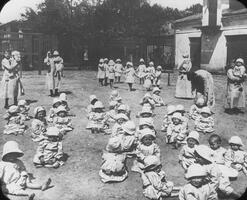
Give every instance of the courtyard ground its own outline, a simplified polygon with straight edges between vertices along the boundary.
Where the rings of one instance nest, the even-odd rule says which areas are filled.
[[[99,134],[93,135],[85,129],[87,122],[85,109],[89,103],[89,94],[96,94],[106,107],[108,106],[108,100],[111,89],[108,87],[99,87],[96,78],[96,72],[82,71],[65,71],[65,77],[63,80],[63,91],[68,94],[69,105],[72,113],[76,115],[72,120],[75,129],[66,136],[63,142],[64,152],[68,155],[68,159],[65,165],[58,169],[37,169],[32,165],[32,160],[36,150],[36,145],[31,139],[29,130],[22,136],[9,136],[3,135],[0,141],[0,154],[2,151],[2,145],[9,140],[15,140],[19,142],[21,148],[25,153],[23,159],[28,170],[35,177],[34,181],[44,181],[47,177],[51,177],[54,187],[44,192],[37,191],[36,195],[36,199],[43,200],[122,200],[144,200],[145,198],[142,193],[142,183],[139,174],[130,171],[127,179],[123,183],[105,184],[100,181],[98,174],[101,164],[101,159],[102,151],[105,147],[109,136]],[[223,146],[228,148],[227,141],[231,135],[239,135],[243,141],[247,146],[247,113],[236,115],[229,115],[224,112],[223,104],[225,99],[226,83],[226,76],[214,76],[216,100],[215,115],[215,123],[216,133],[222,136]],[[161,148],[161,152],[163,167],[167,174],[167,179],[172,181],[178,186],[183,186],[186,182],[182,168],[178,163],[178,150],[171,149],[165,142],[164,133],[160,132],[162,119],[165,113],[166,107],[156,109],[155,125],[157,132],[157,142]],[[45,106],[47,110],[51,107],[52,102],[52,98],[48,96],[48,92],[45,88],[45,72],[41,75],[37,75],[37,72],[23,72],[23,81],[26,95],[21,98],[31,100],[31,109],[30,113],[33,114],[33,109],[39,105]],[[118,89],[125,103],[129,105],[132,111],[131,117],[137,124],[138,120],[134,117],[141,108],[139,104],[140,99],[145,93],[144,89],[138,83],[134,85],[135,91],[129,92],[125,83],[115,85]],[[182,103],[188,111],[192,104],[191,100],[174,99],[174,94],[177,74],[171,74],[171,86],[167,87],[167,74],[163,74],[162,83],[162,91],[161,95],[167,104],[175,104]],[[241,173],[237,181],[232,182],[234,189],[239,192],[243,193],[247,184],[247,177]],[[208,136],[201,135],[200,143],[207,143]],[[6,122],[1,117],[0,121],[1,133]],[[18,197],[8,196],[12,199],[24,200],[26,197]],[[2,115],[6,112],[3,108],[3,103],[1,100],[0,107]],[[128,169],[130,169],[133,160],[128,160]],[[190,128],[193,129],[193,124],[190,124]],[[30,127],[30,122],[25,123]]]

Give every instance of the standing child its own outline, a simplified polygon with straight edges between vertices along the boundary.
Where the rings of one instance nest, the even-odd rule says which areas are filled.
[[[157,87],[155,87],[153,88],[153,92],[152,99],[154,100],[156,108],[157,107],[164,106],[165,105],[163,100],[161,96],[160,95],[161,90]]]
[[[120,150],[120,144],[121,146],[119,139],[116,137],[114,137],[109,139],[106,149],[107,151],[104,152],[102,156],[102,160],[103,160],[101,168],[99,174],[101,181],[105,183],[110,182],[120,182],[124,181],[127,177],[128,173],[126,165],[126,154],[123,154]]]
[[[121,63],[121,59],[117,59],[116,62],[115,67],[114,65],[115,75],[115,81],[116,83],[120,83],[120,81],[123,69],[123,65]]]
[[[135,72],[133,65],[133,63],[131,62],[127,62],[126,66],[127,68],[124,72],[126,76],[126,78],[125,82],[128,84],[130,92],[131,91],[133,91],[133,88],[132,88],[135,81],[135,76],[137,76],[138,77]]]
[[[195,130],[198,130],[196,131],[201,132],[205,134],[207,133],[211,133],[214,132],[214,120],[212,116],[212,113],[209,107],[203,107],[201,110],[201,111],[200,115],[196,118],[195,123]]]
[[[67,115],[67,111],[64,106],[59,106],[56,110],[56,115],[53,119],[53,125],[59,129],[61,133],[65,133],[64,134],[68,132],[73,130],[72,124],[71,121],[71,117],[70,119]]]
[[[155,73],[154,85],[159,88],[160,88],[161,80],[162,71],[162,67],[160,66],[158,66]]]
[[[181,114],[179,113],[174,113],[172,117],[172,123],[168,125],[167,130],[166,140],[168,144],[172,144],[176,150],[181,144],[185,143],[185,141],[187,134],[188,130],[187,129],[187,124],[186,126],[183,122],[183,118]]]
[[[194,154],[195,148],[199,143],[199,133],[196,131],[191,131],[186,139],[187,143],[187,144],[183,146],[180,152],[179,157],[179,162],[185,171],[187,171],[188,167],[191,165],[195,163],[195,158]]]
[[[140,63],[136,71],[137,71],[137,74],[140,80],[140,84],[144,84],[144,79],[146,68],[145,62],[143,58],[141,58],[139,62],[140,62]]]
[[[168,125],[172,123],[172,116],[176,109],[177,108],[173,105],[168,105],[167,108],[167,113],[164,117],[164,118],[161,129],[162,132],[167,132],[167,127],[170,126]]]
[[[25,190],[28,189],[32,189],[41,190],[43,191],[49,188],[52,179],[48,178],[43,184],[32,183],[27,172],[23,162],[19,159],[25,154],[20,150],[18,143],[14,141],[9,141],[4,144],[3,149],[2,161],[0,163],[0,175],[2,190],[3,193],[18,196],[28,196],[28,200],[33,200],[35,196],[35,193]]]
[[[196,120],[196,117],[197,119],[200,115],[202,109],[205,105],[205,101],[204,98],[201,97],[197,99],[195,103],[196,104],[194,104],[191,106],[189,115],[191,119]]]
[[[64,165],[63,157],[62,136],[58,128],[54,127],[49,127],[47,130],[46,134],[46,138],[44,140],[40,141],[35,155],[33,161],[35,167],[59,168],[57,167]]]
[[[10,106],[5,116],[4,117],[5,120],[7,120],[7,125],[4,126],[5,129],[4,129],[3,133],[8,135],[11,134],[18,135],[21,134],[22,136],[25,131],[26,127],[22,118],[19,114],[19,110],[18,106],[13,105],[11,106]]]
[[[139,140],[137,144],[136,153],[136,160],[134,160],[132,168],[132,171],[139,172],[144,169],[144,161],[146,157],[151,155],[156,156],[160,159],[160,150],[159,146],[155,143],[156,135],[155,136],[155,131],[148,128],[146,128],[139,131]]]
[[[30,117],[28,111],[29,113],[30,108],[27,104],[26,100],[20,100],[19,99],[18,104],[19,113],[24,121],[29,120],[30,120]]]
[[[110,60],[108,64],[108,69],[109,73],[108,77],[110,85],[111,90],[113,87],[114,80],[115,76],[115,67],[114,66],[115,64],[113,60]]]
[[[102,132],[106,134],[108,134],[110,133],[109,126],[107,123],[107,119],[108,121],[106,114],[104,110],[104,106],[102,102],[101,101],[97,101],[94,105],[94,112],[90,112],[92,113],[88,115],[88,117],[89,121],[87,126],[86,129],[90,129],[92,134]]]
[[[207,179],[207,173],[205,169],[205,168],[198,164],[192,164],[188,169],[188,170],[185,176],[188,181],[186,185],[182,187],[179,193],[179,200],[189,200],[193,199],[200,200],[218,200],[218,196],[213,186]]]
[[[172,197],[174,196],[178,196],[178,191],[181,189],[178,187],[174,187],[174,186],[173,182],[169,181],[167,181],[166,174],[162,169],[162,165],[159,158],[156,156],[150,155],[144,159],[144,163],[145,169],[144,167],[144,172],[141,172],[141,176],[143,183],[143,187],[144,191],[143,192],[144,196],[150,199],[155,200],[163,199],[170,196]]]
[[[232,136],[229,140],[230,149],[227,150],[225,154],[225,162],[226,166],[231,167],[239,171],[242,171],[246,176],[247,174],[247,153],[240,148],[244,146],[240,137],[236,136]]]
[[[148,67],[147,67],[145,72],[146,72],[145,76],[144,79],[145,77],[144,86],[143,84],[144,88],[148,91],[151,91],[153,83],[153,81],[155,78],[155,72],[154,63],[152,62],[150,62]]]
[[[48,123],[49,122],[53,122],[53,118],[54,118],[56,114],[56,110],[61,104],[61,102],[59,98],[54,98],[53,101],[52,108],[50,108],[47,118]]]
[[[96,95],[90,95],[89,100],[90,98],[90,103],[87,107],[87,115],[90,115],[94,110],[94,104],[98,101],[98,97],[97,99]]]
[[[31,124],[31,127],[32,131],[31,136],[33,141],[38,142],[44,139],[45,138],[45,134],[48,124],[47,126],[46,115],[46,111],[44,107],[40,106],[39,106],[34,109],[34,118]]]
[[[98,67],[98,71],[97,76],[99,83],[100,86],[102,86],[105,84],[103,82],[105,78],[105,72],[104,59],[101,58],[99,61]]]
[[[224,158],[226,151],[226,149],[221,146],[221,138],[220,136],[216,134],[213,134],[209,137],[208,142],[213,154],[213,159],[212,157],[213,161],[217,164],[221,164],[223,165],[225,164],[225,160]]]

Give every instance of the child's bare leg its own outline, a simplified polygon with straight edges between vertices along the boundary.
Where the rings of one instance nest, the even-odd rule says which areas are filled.
[[[26,184],[27,188],[32,189],[36,189],[44,191],[44,190],[48,189],[49,186],[51,182],[51,180],[49,177],[43,184],[31,183],[30,182]]]

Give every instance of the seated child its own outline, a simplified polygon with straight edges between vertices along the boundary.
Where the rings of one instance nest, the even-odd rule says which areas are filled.
[[[122,149],[120,147],[121,145],[119,140],[118,137],[113,137],[109,139],[106,149],[107,151],[104,152],[102,156],[102,160],[103,160],[101,168],[99,172],[99,176],[100,176],[102,182],[106,183],[109,182],[119,182],[123,181],[127,178],[128,174],[128,172],[126,166],[126,154],[123,154],[120,149]]]
[[[185,115],[186,112],[184,106],[180,104],[178,104],[175,108],[175,112],[173,113],[180,113],[182,116],[182,118],[181,118],[184,125],[185,126],[188,128],[188,122],[189,120]]]
[[[136,153],[135,151],[136,156],[136,160],[134,160],[132,168],[132,171],[139,172],[139,171],[144,169],[144,159],[148,156],[153,155],[158,157],[159,159],[160,157],[160,150],[159,146],[155,143],[156,136],[154,131],[148,128],[146,128],[139,131],[139,140],[137,144]]]
[[[153,88],[153,92],[152,99],[154,100],[156,108],[157,107],[164,106],[165,105],[163,100],[161,96],[160,95],[161,90],[157,87],[155,87]]]
[[[136,117],[139,117],[139,121],[143,119],[141,118],[147,118],[145,119],[149,118],[151,118],[149,119],[153,121],[153,115],[154,117],[153,111],[149,108],[151,107],[148,107],[144,106],[143,108],[142,106],[142,111],[139,113],[138,114]]]
[[[101,132],[106,134],[110,134],[109,124],[108,126],[107,121],[108,119],[104,110],[104,106],[102,102],[101,101],[97,101],[94,105],[94,112],[90,112],[92,113],[88,115],[88,117],[89,121],[86,128],[87,129],[91,130],[91,133],[99,133]]]
[[[96,96],[97,95],[90,95],[89,100],[90,98],[90,103],[87,107],[87,115],[91,114],[92,111],[93,113],[94,105],[98,100]]]
[[[152,97],[150,93],[146,93],[140,102],[140,105],[149,107],[153,110],[155,106],[155,102]]]
[[[157,156],[149,155],[151,156],[147,156],[144,160],[144,169],[143,173],[141,170],[141,176],[143,183],[143,192],[144,196],[150,199],[156,200],[171,196],[171,197],[176,196],[178,196],[178,192],[180,188],[176,187],[174,187],[174,185],[171,181],[167,181],[166,174],[162,169],[162,165],[159,158]]]
[[[126,117],[127,115],[130,120],[130,114],[131,112],[129,106],[125,104],[122,104],[118,106],[117,111],[118,114],[122,113],[126,115]]]
[[[116,90],[112,90],[112,91],[110,95],[109,101],[117,101],[117,102],[121,99],[122,100],[121,96],[120,96],[118,91]]]
[[[115,118],[116,118],[116,123],[113,125],[111,133],[111,136],[114,136],[122,133],[122,125],[130,119],[124,114],[122,113],[119,114],[117,114]]]
[[[51,123],[53,122],[53,116],[54,118],[56,114],[56,110],[61,104],[61,102],[59,98],[54,98],[53,100],[53,104],[51,109],[50,109],[48,114],[47,117],[47,121]]]
[[[209,180],[212,185],[217,192],[220,191],[223,195],[234,198],[239,198],[240,196],[239,194],[235,192],[231,185],[229,178],[236,178],[236,175],[235,170],[231,170],[231,168],[228,168],[226,172],[222,170],[226,168],[221,169],[220,166],[225,166],[223,165],[219,165],[213,162],[213,154],[211,150],[208,146],[204,145],[197,145],[195,149],[195,156],[196,162],[205,168],[207,172]]]
[[[199,132],[206,133],[210,133],[214,132],[214,120],[212,116],[212,113],[209,107],[203,107],[201,110],[201,112],[198,118],[196,118],[195,123],[195,130],[197,130]]]
[[[67,97],[66,93],[61,93],[59,97],[61,104],[61,106],[65,107],[66,111],[69,112],[70,110],[69,106],[68,105]]]
[[[187,140],[187,144],[183,146],[179,154],[179,162],[185,171],[187,171],[188,167],[193,164],[195,163],[195,159],[194,152],[196,145],[200,144],[199,143],[199,133],[195,131],[191,131],[187,137],[186,140]]]
[[[181,114],[177,112],[173,114],[172,119],[172,123],[168,125],[167,131],[166,140],[168,144],[173,144],[174,148],[178,148],[182,143],[185,143],[185,141],[187,134],[188,130],[187,129],[187,125],[184,124],[182,120],[183,120],[183,118]]]
[[[226,151],[226,149],[221,146],[221,138],[220,136],[216,134],[213,134],[209,137],[208,142],[213,154],[213,159],[212,157],[213,161],[217,164],[221,164],[224,165],[225,163],[225,158],[224,158]]]
[[[148,128],[156,132],[154,128],[154,120],[151,118],[140,118],[139,123],[139,130],[141,130],[147,128]]]
[[[207,173],[205,169],[205,168],[198,164],[192,164],[188,169],[188,170],[185,176],[188,181],[188,183],[180,189],[179,194],[179,200],[190,200],[194,199],[199,200],[218,200],[218,196],[217,193],[212,185],[207,179]]]
[[[200,116],[201,110],[205,105],[205,102],[203,98],[198,98],[195,103],[196,104],[194,104],[191,106],[189,115],[191,119],[195,120],[196,118]]]
[[[24,153],[19,149],[19,146],[17,142],[13,141],[9,141],[4,144],[3,149],[2,161],[0,163],[0,175],[2,190],[1,190],[4,194],[8,194],[18,196],[28,196],[30,200],[34,199],[35,194],[31,191],[26,190],[27,188],[32,189],[40,190],[44,191],[50,187],[51,180],[49,177],[43,184],[33,183],[32,183],[27,172],[23,162],[18,158],[23,157]]]
[[[35,155],[33,161],[35,167],[59,168],[57,167],[64,165],[63,157],[62,136],[59,129],[56,127],[50,127],[46,130],[48,131],[45,134],[46,138],[45,139],[40,141]]]
[[[5,120],[7,120],[7,125],[4,126],[5,129],[4,129],[3,133],[8,135],[11,134],[17,135],[22,134],[25,132],[26,126],[25,126],[22,118],[19,114],[19,111],[18,106],[13,105],[11,106],[10,106],[7,112],[4,117]]]
[[[30,120],[30,117],[28,111],[29,113],[30,108],[27,104],[26,100],[20,100],[19,99],[18,104],[19,113],[24,121],[29,120]]]
[[[38,142],[44,139],[45,138],[45,134],[48,124],[47,126],[46,115],[46,111],[44,107],[40,106],[39,106],[34,109],[34,118],[31,124],[31,131],[32,129],[31,136],[33,141]]]
[[[117,102],[115,101],[110,101],[109,104],[109,111],[107,111],[106,115],[107,115],[109,119],[108,118],[108,122],[114,123],[116,120],[117,111],[116,113]]]
[[[59,106],[56,110],[56,115],[53,119],[53,125],[59,129],[61,133],[65,133],[64,134],[68,132],[73,130],[72,124],[71,121],[71,117],[70,119],[67,115],[67,111],[65,107],[63,106]]]
[[[177,108],[173,105],[168,105],[167,108],[167,113],[164,117],[164,119],[162,123],[161,131],[163,132],[167,132],[167,128],[170,123],[172,123],[172,116],[176,109]]]
[[[241,138],[237,136],[232,136],[229,140],[230,149],[227,150],[224,157],[225,157],[225,162],[226,166],[231,167],[239,171],[242,171],[246,176],[247,174],[247,153],[243,150],[241,148],[243,145]]]

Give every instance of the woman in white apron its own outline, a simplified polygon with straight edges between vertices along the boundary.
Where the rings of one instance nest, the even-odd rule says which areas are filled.
[[[2,68],[4,71],[1,83],[1,87],[0,96],[5,99],[5,104],[4,108],[8,109],[9,103],[10,102],[8,102],[10,98],[13,98],[14,104],[17,105],[17,100],[19,94],[24,93],[24,92],[20,79],[19,71],[21,70],[21,61],[20,52],[16,51],[11,52],[13,53],[11,58],[9,52],[5,52],[4,56],[5,56],[3,60],[2,61]]]

